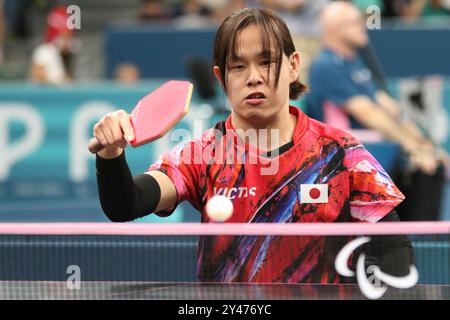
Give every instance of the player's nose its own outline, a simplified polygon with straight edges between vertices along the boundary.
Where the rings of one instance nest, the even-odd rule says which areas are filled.
[[[256,67],[251,66],[250,68],[249,66],[249,71],[247,81],[247,86],[253,86],[258,85],[263,83],[263,81],[264,81],[260,70]]]

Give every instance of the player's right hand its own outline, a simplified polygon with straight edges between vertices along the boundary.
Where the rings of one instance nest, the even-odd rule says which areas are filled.
[[[118,110],[107,114],[103,117],[94,125],[93,130],[94,136],[105,148],[97,153],[104,158],[113,158],[119,156],[130,141],[134,140],[134,131],[132,125],[131,126],[130,114],[123,110]]]

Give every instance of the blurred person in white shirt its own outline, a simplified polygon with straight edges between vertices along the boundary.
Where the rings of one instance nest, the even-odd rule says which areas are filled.
[[[51,11],[47,18],[47,29],[45,35],[45,42],[36,47],[32,53],[30,77],[32,81],[36,83],[58,85],[66,84],[71,81],[72,77],[71,66],[75,50],[75,43],[73,35],[73,30],[67,26],[67,14],[66,7],[62,6],[58,6]]]

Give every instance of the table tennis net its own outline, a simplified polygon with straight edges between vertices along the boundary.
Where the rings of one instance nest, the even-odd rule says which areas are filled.
[[[450,299],[450,225],[446,223],[429,223],[337,224],[231,224],[82,224],[0,224],[0,299],[259,299]],[[389,276],[403,279],[412,274],[396,275],[382,273],[389,277],[380,279],[373,269],[378,263],[370,243],[393,234],[407,236],[413,246],[414,258],[412,265],[417,272],[416,282],[411,286],[391,282]],[[385,288],[380,297],[361,291],[357,264],[363,254],[365,277],[375,289]],[[338,255],[345,260],[346,268],[337,266]],[[392,255],[391,259],[400,260],[400,256]],[[347,259],[343,252],[347,248]]]

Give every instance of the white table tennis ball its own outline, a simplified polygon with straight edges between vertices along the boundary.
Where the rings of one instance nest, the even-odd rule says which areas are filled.
[[[206,205],[206,212],[209,218],[214,221],[221,222],[225,221],[229,219],[233,213],[233,203],[226,197],[222,195],[216,195],[209,200]]]

